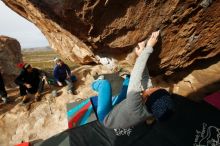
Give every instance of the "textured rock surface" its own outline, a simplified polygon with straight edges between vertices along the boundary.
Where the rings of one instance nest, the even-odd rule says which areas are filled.
[[[35,102],[26,107],[18,105],[18,101],[11,103],[7,105],[0,105],[0,146],[10,146],[20,142],[23,140],[26,141],[32,141],[41,139],[45,139],[62,131],[67,128],[66,103],[76,101],[80,99],[84,99],[88,97],[96,95],[91,89],[90,85],[94,79],[93,76],[97,74],[104,74],[111,73],[108,69],[100,65],[94,66],[89,66],[85,65],[74,69],[73,72],[78,77],[78,81],[76,85],[77,90],[80,94],[72,96],[66,93],[65,87],[57,92],[62,94],[57,97],[49,103],[47,99],[51,99],[50,96],[51,96],[48,88],[46,88],[46,93],[40,102]],[[219,90],[220,82],[215,82],[220,80],[220,61],[216,64],[211,66],[206,69],[202,70],[196,70],[186,77],[181,81],[175,84],[172,81],[168,82],[158,77],[154,79],[154,85],[157,85],[166,88],[172,92],[182,95],[186,96],[191,95],[190,99],[196,100],[209,94],[214,91]],[[18,91],[10,91],[10,97],[13,94],[18,94]],[[115,83],[114,89],[117,85],[117,89],[120,89],[121,84]],[[203,79],[205,75],[206,79]],[[119,80],[115,80],[116,82]]]
[[[220,4],[220,0],[186,0],[184,1],[178,0],[94,0],[11,0],[3,0],[10,8],[35,24],[46,36],[52,48],[65,57],[73,61],[84,63],[96,62],[95,55],[102,55],[122,60],[124,64],[131,63],[134,58],[134,54],[130,53],[131,49],[136,45],[138,41],[145,39],[155,29],[162,29],[162,37],[149,62],[149,67],[152,75],[156,75],[166,73],[170,77],[158,76],[153,80],[156,85],[166,88],[172,92],[187,96],[195,100],[199,99],[212,92],[219,90],[220,82],[220,36],[220,15],[219,10]],[[79,79],[77,87],[79,94],[73,97],[66,94],[64,89],[62,89],[63,93],[58,97],[51,104],[52,111],[57,114],[51,114],[49,108],[46,98],[50,97],[50,94],[46,94],[40,103],[32,103],[27,109],[19,106],[17,102],[6,105],[0,105],[0,145],[8,146],[19,142],[23,140],[27,141],[41,139],[45,139],[67,128],[65,104],[77,100],[77,98],[85,98],[94,95],[89,86],[93,80],[93,75],[104,73],[110,73],[102,66],[83,66],[73,71]],[[126,60],[123,59],[129,52],[129,54]]]
[[[102,66],[88,66],[84,65],[84,66],[77,68],[72,72],[78,77],[78,81],[76,85],[75,85],[79,94],[77,95],[71,95],[67,93],[65,88],[57,89],[59,96],[55,98],[51,98],[50,92],[48,88],[45,89],[45,93],[40,102],[33,102],[25,106],[20,106],[18,100],[9,104],[5,105],[0,104],[0,146],[11,146],[18,143],[22,141],[32,141],[41,139],[45,139],[64,130],[68,128],[68,124],[66,112],[66,104],[75,101],[96,95],[91,89],[90,85],[94,79],[93,76],[98,73],[105,74],[110,72]],[[13,96],[17,96],[19,90],[9,90],[10,97]]]
[[[177,81],[174,79],[170,79],[165,78],[162,76],[160,76],[153,78],[154,82],[154,85],[158,86],[163,87],[169,90],[170,92],[178,94],[190,99],[193,100],[197,101],[202,99],[206,96],[212,94],[213,92],[220,91],[220,61],[217,62],[217,63],[210,66],[204,69],[198,69],[193,71],[182,79],[181,81]],[[185,73],[183,72],[182,72],[183,74]]]
[[[15,39],[4,36],[0,36],[0,67],[3,73],[4,74],[2,74],[5,81],[6,86],[10,86],[8,87],[14,86],[14,80],[16,75],[18,75],[19,71],[19,70],[16,66],[16,64],[22,61],[21,48],[19,42],[16,40]]]
[[[96,61],[94,55],[100,54],[119,59],[123,59],[130,49],[131,49],[141,40],[147,37],[153,30],[162,29],[162,40],[160,44],[151,59],[149,64],[151,65],[150,70],[152,74],[158,74],[165,73],[170,75],[179,71],[199,66],[203,69],[203,64],[209,63],[209,60],[216,59],[220,53],[220,12],[219,14],[220,1],[216,0],[188,0],[184,1],[178,0],[108,0],[45,0],[3,0],[9,7],[33,23],[40,28],[47,38],[52,48],[67,58],[73,61],[77,61],[83,63],[88,63],[92,61]]]

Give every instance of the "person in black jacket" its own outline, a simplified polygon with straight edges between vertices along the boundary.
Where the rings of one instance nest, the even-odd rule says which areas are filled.
[[[7,92],[6,91],[4,82],[2,76],[1,71],[0,73],[0,95],[2,99],[3,103],[7,103],[8,99],[7,96]]]
[[[34,94],[35,94],[35,100],[38,101],[40,100],[40,96],[43,90],[45,79],[46,78],[45,73],[36,68],[31,68],[33,67],[29,64],[25,64],[19,76],[15,79],[15,82],[18,86],[19,84],[20,93],[21,97],[22,95],[23,97],[22,103],[26,103],[28,100],[28,98],[27,93]]]

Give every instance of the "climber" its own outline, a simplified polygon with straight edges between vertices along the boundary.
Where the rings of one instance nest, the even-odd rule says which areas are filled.
[[[53,72],[54,76],[55,79],[57,84],[59,85],[57,86],[65,86],[63,85],[67,84],[67,93],[76,95],[77,93],[73,88],[73,81],[76,81],[76,77],[73,75],[71,73],[69,66],[62,61],[61,59],[57,58],[55,58],[54,61],[56,64],[56,65]]]
[[[4,104],[8,102],[7,92],[6,91],[4,82],[2,77],[1,70],[0,71],[0,95]]]
[[[22,65],[22,69],[19,75],[15,80],[15,82],[18,86],[19,84],[20,93],[21,97],[22,95],[23,97],[21,104],[24,104],[28,102],[29,98],[27,94],[27,93],[34,94],[35,94],[35,101],[39,101],[41,96],[41,94],[43,90],[46,78],[46,73],[36,68],[32,68],[32,66],[31,65],[26,63]]]
[[[157,121],[161,121],[165,120],[170,117],[173,111],[173,102],[171,98],[169,93],[164,89],[157,87],[153,87],[151,82],[146,64],[148,59],[150,55],[153,51],[153,48],[157,41],[159,35],[159,31],[155,31],[157,32],[153,32],[150,38],[147,42],[145,41],[140,42],[135,49],[135,51],[138,56],[137,60],[131,73],[129,84],[127,80],[124,85],[128,84],[127,94],[124,94],[126,97],[121,98],[119,103],[113,107],[112,103],[111,88],[109,81],[104,79],[103,77],[99,78],[92,83],[92,89],[98,92],[98,102],[97,113],[99,121],[109,128],[127,128],[138,124],[144,121],[148,118],[153,116]]]

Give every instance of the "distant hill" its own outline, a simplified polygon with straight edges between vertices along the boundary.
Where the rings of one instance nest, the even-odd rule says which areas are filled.
[[[36,52],[41,51],[39,52],[46,51],[50,51],[53,49],[48,46],[45,47],[41,47],[31,48],[24,48],[23,47],[22,52]]]

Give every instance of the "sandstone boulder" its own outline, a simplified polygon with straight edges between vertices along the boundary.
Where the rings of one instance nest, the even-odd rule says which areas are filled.
[[[43,32],[52,47],[66,58],[75,61],[86,64],[86,63],[97,62],[95,55],[101,55],[118,59],[122,61],[125,57],[138,42],[146,38],[153,31],[157,29],[162,29],[161,34],[162,38],[157,48],[151,58],[149,62],[151,74],[165,74],[170,75],[179,71],[186,70],[200,66],[202,69],[204,64],[209,64],[210,60],[219,58],[220,50],[220,12],[219,14],[220,1],[215,0],[188,0],[184,1],[178,0],[93,0],[29,0],[3,0],[3,2],[13,10],[32,22]]]
[[[111,74],[107,68],[100,65],[93,66],[89,65],[84,65],[74,69],[73,73],[77,76],[78,80],[75,86],[79,95],[71,95],[67,93],[65,88],[59,90],[58,92],[60,93],[58,97],[52,98],[48,88],[46,88],[46,92],[43,97],[41,101],[31,103],[26,106],[19,106],[16,102],[10,105],[6,106],[0,106],[0,146],[9,146],[13,145],[22,141],[32,141],[42,139],[46,139],[66,129],[68,125],[67,121],[66,110],[66,104],[72,102],[87,98],[98,94],[91,90],[91,84],[94,80],[94,76],[98,74],[105,74],[105,78],[106,77]],[[186,96],[190,95],[194,96],[190,99],[196,100],[210,94],[214,91],[219,90],[220,83],[215,82],[220,80],[219,71],[220,73],[220,61],[216,64],[211,66],[206,69],[202,70],[196,70],[186,77],[181,81],[175,84],[172,82],[163,81],[160,77],[154,79],[154,85],[158,85],[162,87],[166,88],[172,92],[182,95]],[[115,88],[120,90],[121,82],[120,83],[115,80],[116,82],[113,86],[113,92]],[[113,80],[119,77],[115,76]],[[16,94],[11,91],[10,94]],[[18,91],[13,91],[17,94]],[[211,85],[213,82],[216,84]],[[118,93],[120,91],[115,91]]]
[[[19,70],[17,66],[16,65],[20,62],[22,61],[21,48],[21,47],[18,41],[15,39],[4,36],[0,36],[0,66],[2,73],[3,77],[5,81],[6,86],[10,87],[13,86],[14,86],[14,81],[15,77],[19,74]]]

